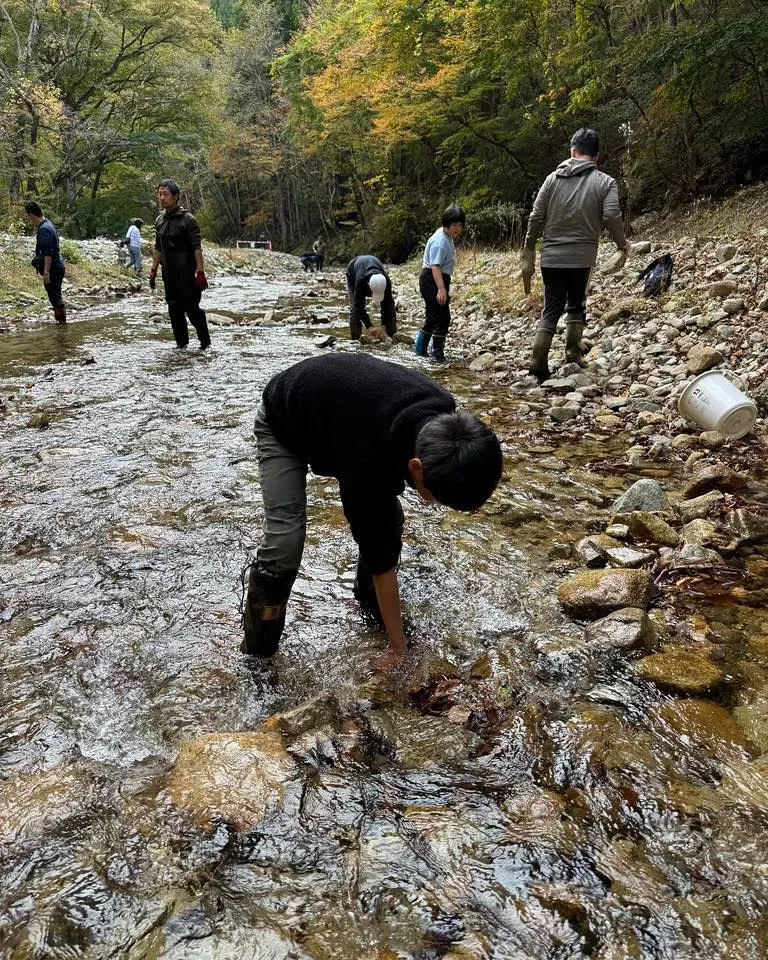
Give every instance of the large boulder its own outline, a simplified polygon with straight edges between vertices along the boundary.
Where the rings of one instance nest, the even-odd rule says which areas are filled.
[[[223,819],[239,830],[249,830],[281,805],[287,784],[297,769],[276,731],[243,732],[207,734],[184,744],[166,786],[166,795],[173,804],[190,813],[197,822],[209,829]]]
[[[577,574],[560,585],[557,592],[561,604],[568,613],[577,618],[593,619],[627,607],[646,609],[650,601],[651,577],[646,571],[630,569],[586,570]]]

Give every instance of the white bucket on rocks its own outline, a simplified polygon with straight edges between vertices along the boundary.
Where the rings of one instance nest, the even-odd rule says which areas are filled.
[[[686,386],[678,401],[678,410],[682,416],[697,423],[706,430],[716,431],[725,437],[736,438],[744,436],[753,428],[757,417],[757,405],[721,373],[714,371],[708,371],[699,375]]]

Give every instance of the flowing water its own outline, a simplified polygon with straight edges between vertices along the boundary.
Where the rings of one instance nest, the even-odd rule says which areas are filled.
[[[507,473],[501,494],[482,514],[466,518],[404,496],[407,529],[400,582],[417,660],[450,660],[459,677],[445,692],[472,720],[449,724],[429,688],[422,698],[400,690],[376,700],[369,663],[385,641],[360,615],[351,593],[356,555],[332,480],[310,477],[308,542],[280,654],[272,668],[255,667],[238,652],[240,572],[259,536],[262,517],[251,425],[261,390],[273,372],[317,351],[317,331],[336,333],[347,350],[340,284],[309,301],[305,278],[283,281],[222,278],[206,296],[206,307],[246,315],[308,315],[337,324],[213,327],[211,351],[174,351],[167,325],[150,323],[146,298],[84,310],[67,327],[32,326],[0,340],[2,414],[0,613],[2,677],[0,731],[0,951],[8,958],[409,958],[755,958],[768,956],[765,768],[740,741],[691,736],[669,719],[674,699],[635,678],[628,654],[588,654],[578,642],[583,628],[563,617],[553,593],[565,570],[577,567],[567,546],[586,530],[604,527],[610,501],[634,479],[604,469],[626,446],[621,437],[540,435],[516,422],[514,403],[497,387],[450,366],[434,373],[505,438]],[[167,800],[166,783],[182,745],[205,733],[253,730],[271,715],[328,693],[357,706],[359,719],[305,745],[280,807],[246,832],[198,826]],[[720,701],[727,708],[750,677],[756,691],[768,673],[768,624],[761,609],[702,602],[699,609],[730,642],[723,657],[732,685]],[[401,346],[383,355],[391,362],[418,363]],[[461,687],[472,664],[476,683]]]

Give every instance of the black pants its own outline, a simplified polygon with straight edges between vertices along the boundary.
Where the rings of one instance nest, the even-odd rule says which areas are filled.
[[[439,304],[437,300],[438,288],[432,272],[431,268],[423,268],[419,278],[419,287],[421,295],[425,302],[426,319],[422,329],[425,333],[439,337],[446,337],[451,322],[450,309],[450,297],[448,296],[444,305]],[[443,273],[443,279],[447,294],[449,293],[451,276]]]
[[[539,328],[555,333],[558,322],[564,311],[567,315],[566,323],[586,323],[586,296],[592,269],[588,268],[554,268],[542,267],[541,272],[544,284],[544,303]]]
[[[186,347],[189,342],[189,333],[187,323],[187,317],[196,331],[201,347],[208,347],[211,343],[205,313],[200,307],[201,291],[193,287],[178,289],[171,287],[166,282],[166,300],[173,333],[177,346]]]
[[[52,267],[50,271],[50,279],[48,284],[45,284],[45,289],[49,300],[54,309],[64,307],[64,301],[62,295],[62,285],[65,275],[65,270],[60,267],[57,269]]]

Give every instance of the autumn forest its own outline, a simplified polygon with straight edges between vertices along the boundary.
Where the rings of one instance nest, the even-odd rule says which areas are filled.
[[[0,0],[0,229],[19,224],[22,200],[36,197],[69,236],[117,235],[131,216],[152,217],[154,186],[164,175],[178,179],[208,238],[223,241],[266,234],[279,249],[297,249],[318,235],[365,234],[369,248],[391,259],[404,258],[447,202],[458,201],[468,210],[474,239],[490,244],[516,241],[530,198],[551,166],[565,155],[570,132],[587,123],[601,132],[603,167],[619,179],[627,214],[722,192],[768,175],[768,5],[763,0],[375,0],[173,0]]]

